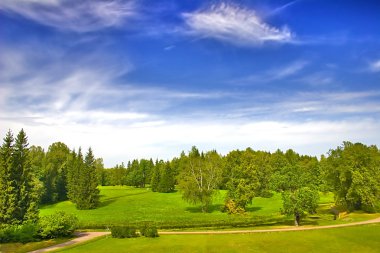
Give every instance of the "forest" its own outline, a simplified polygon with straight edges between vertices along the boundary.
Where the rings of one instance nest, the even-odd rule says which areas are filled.
[[[104,168],[102,158],[95,158],[91,147],[83,155],[81,148],[71,149],[63,142],[52,143],[46,151],[42,147],[29,145],[26,133],[22,129],[15,138],[11,130],[7,132],[0,149],[0,229],[10,226],[41,222],[39,216],[39,206],[69,200],[76,205],[76,209],[95,209],[99,204],[99,186],[107,186],[126,185],[138,188],[147,188],[154,192],[168,193],[180,190],[183,199],[190,204],[200,206],[202,211],[207,213],[212,205],[215,194],[220,190],[227,190],[223,211],[233,215],[245,214],[247,205],[256,197],[270,198],[274,193],[280,193],[282,198],[282,213],[293,217],[295,225],[299,225],[303,217],[316,211],[320,192],[330,192],[334,194],[336,210],[376,212],[380,211],[380,151],[376,146],[359,143],[344,142],[341,146],[331,149],[319,157],[301,155],[291,149],[284,151],[278,150],[274,152],[258,151],[248,148],[244,150],[234,150],[225,155],[219,154],[216,150],[200,151],[194,146],[187,153],[183,151],[171,160],[136,159],[111,168]],[[65,217],[69,220],[75,218]]]

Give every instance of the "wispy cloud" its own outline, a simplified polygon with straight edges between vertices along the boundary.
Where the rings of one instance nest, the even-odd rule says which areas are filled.
[[[334,74],[331,72],[333,71],[318,71],[320,72],[316,72],[309,74],[308,74],[297,79],[297,83],[298,82],[307,86],[312,86],[317,87],[326,86],[332,84],[337,84],[337,82],[334,77]]]
[[[291,1],[283,5],[276,8],[269,13],[268,16],[270,16],[278,14],[282,12],[286,9],[292,6],[301,0],[293,0],[295,1]]]
[[[309,63],[309,62],[302,60],[298,60],[285,65],[276,67],[265,71],[261,73],[251,75],[243,77],[230,81],[230,83],[237,84],[244,84],[261,83],[265,83],[273,81],[282,80],[289,78],[296,75],[302,71]]]
[[[287,27],[279,28],[270,25],[266,23],[252,10],[225,3],[222,3],[217,5],[212,5],[209,9],[200,10],[190,13],[185,13],[182,15],[186,24],[187,33],[206,38],[212,38],[228,42],[236,45],[253,46],[257,46],[267,42],[287,43],[293,41],[294,35]]]
[[[2,0],[0,3],[0,11],[4,11],[10,13],[19,15],[43,25],[53,27],[62,30],[68,30],[78,32],[86,32],[93,31],[105,28],[121,26],[127,18],[133,17],[137,15],[137,4],[132,0],[127,2],[118,0],[103,1],[101,0],[86,0],[82,1],[70,0]]]
[[[371,62],[369,66],[369,70],[373,72],[380,72],[380,60],[376,60],[376,61]]]
[[[271,70],[269,74],[274,79],[282,79],[296,74],[300,72],[308,63],[309,62],[303,61],[295,61],[288,65],[280,68]]]

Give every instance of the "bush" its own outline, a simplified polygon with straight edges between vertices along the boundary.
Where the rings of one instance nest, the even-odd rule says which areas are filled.
[[[225,211],[229,214],[241,214],[245,213],[245,210],[237,205],[235,201],[231,199],[227,199],[225,203],[225,205],[223,211]]]
[[[140,233],[142,236],[149,237],[159,237],[157,228],[154,224],[147,222],[146,222],[142,224],[140,228]]]
[[[157,228],[155,227],[157,226],[150,226],[152,227],[148,227],[145,232],[144,236],[147,237],[152,237],[150,238],[159,237]]]
[[[138,237],[138,235],[135,227],[127,226],[113,226],[115,227],[111,227],[111,233],[112,237],[117,238],[127,238]]]
[[[6,226],[1,229],[0,230],[0,243],[15,242],[19,242],[24,243],[34,241],[37,239],[38,232],[38,228],[36,224],[30,223],[24,223],[26,224],[18,225],[12,225]]]
[[[78,220],[76,216],[60,211],[48,216],[46,216],[41,218],[39,222],[39,236],[44,239],[47,238],[53,238],[64,237],[72,235],[76,228],[78,223]]]

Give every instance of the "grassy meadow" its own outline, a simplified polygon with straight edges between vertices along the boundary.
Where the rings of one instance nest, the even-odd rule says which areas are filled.
[[[169,252],[173,253],[178,252],[215,252],[219,253],[228,252],[268,252],[275,253],[290,252],[294,253],[315,252],[336,252],[371,253],[380,252],[380,224],[371,225],[323,230],[297,231],[247,234],[207,235],[165,235],[158,238],[148,238],[116,239],[109,237],[105,237],[88,243],[64,250],[60,251],[70,253],[91,252],[95,253],[100,252]]]
[[[252,204],[248,208],[248,212],[243,215],[229,215],[221,211],[223,207],[225,192],[221,190],[215,198],[214,204],[209,213],[202,213],[199,206],[193,206],[183,201],[180,192],[168,193],[159,193],[150,191],[150,189],[145,189],[122,186],[114,186],[110,187],[100,187],[101,203],[97,209],[89,210],[77,210],[74,204],[69,201],[60,202],[56,204],[43,206],[40,210],[41,215],[47,215],[59,210],[75,214],[79,219],[81,228],[98,228],[103,229],[108,226],[115,225],[134,223],[145,221],[154,221],[160,228],[223,227],[240,226],[274,225],[278,226],[285,225],[292,225],[292,218],[287,218],[280,214],[280,210],[282,203],[280,194],[276,194],[269,198],[255,198]],[[305,220],[303,224],[312,224],[316,225],[331,224],[333,216],[328,212],[333,200],[332,194],[321,195],[320,206],[318,214],[312,216]],[[372,218],[371,215],[360,214],[358,215],[351,215],[349,219],[334,222],[346,222]]]
[[[98,208],[91,210],[77,210],[72,202],[66,201],[51,205],[43,206],[40,210],[41,215],[47,215],[59,210],[75,214],[79,218],[81,227],[94,228],[94,227],[103,228],[108,225],[133,223],[144,221],[152,221],[161,226],[204,226],[217,224],[222,225],[226,222],[228,223],[236,223],[248,221],[257,222],[257,220],[276,218],[282,217],[279,212],[281,204],[281,195],[276,195],[269,199],[259,198],[255,199],[254,204],[250,206],[248,214],[243,216],[232,216],[222,212],[225,191],[221,191],[215,198],[214,203],[209,213],[202,213],[200,206],[193,206],[183,201],[180,192],[168,193],[161,193],[153,192],[149,189],[123,186],[113,186],[109,187],[100,187],[101,202]]]

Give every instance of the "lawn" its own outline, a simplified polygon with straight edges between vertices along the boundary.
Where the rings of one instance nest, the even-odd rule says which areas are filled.
[[[247,215],[241,216],[232,216],[222,212],[225,191],[221,191],[215,198],[214,204],[209,213],[202,213],[199,206],[193,206],[182,200],[182,196],[179,192],[169,193],[158,193],[150,191],[150,189],[144,189],[129,187],[113,186],[115,187],[100,187],[101,193],[101,204],[97,209],[91,210],[77,210],[74,204],[69,201],[60,202],[56,204],[43,206],[40,210],[41,215],[47,215],[59,210],[75,214],[79,218],[81,227],[94,228],[103,228],[107,225],[133,223],[143,221],[153,221],[159,224],[168,226],[179,224],[183,226],[196,224],[204,226],[205,225],[221,224],[234,222],[236,223],[250,221],[255,223],[259,220],[275,218],[282,218],[279,211],[281,204],[281,195],[276,195],[269,199],[261,198],[257,198],[253,201],[253,205],[249,206]]]
[[[96,253],[99,252],[169,252],[173,253],[178,252],[215,252],[219,253],[226,252],[290,252],[295,253],[300,252],[362,252],[360,253],[380,252],[380,224],[369,225],[353,227],[306,231],[282,232],[247,234],[207,235],[165,235],[158,238],[142,238],[124,239],[104,238],[61,251],[69,253],[90,252]]]
[[[0,244],[0,253],[21,253],[28,252],[58,244],[68,241],[71,238],[61,238],[57,239],[53,239],[37,242],[33,242],[22,244],[24,243],[10,243]]]
[[[276,194],[270,198],[255,198],[252,205],[248,206],[248,212],[244,215],[229,215],[221,211],[224,201],[225,191],[221,191],[215,198],[214,204],[209,213],[202,213],[199,206],[193,206],[183,201],[180,192],[168,193],[158,193],[145,189],[122,186],[115,186],[111,187],[100,187],[101,195],[100,199],[101,203],[97,209],[91,210],[77,210],[74,204],[69,201],[65,201],[52,205],[47,205],[40,208],[40,215],[47,215],[59,210],[75,214],[80,219],[80,228],[98,228],[103,229],[108,226],[132,223],[137,223],[143,221],[153,221],[161,228],[212,227],[250,226],[261,225],[292,225],[292,218],[285,218],[280,214],[280,210],[282,203],[280,194]],[[305,220],[304,224],[312,224],[316,225],[325,224],[330,224],[334,218],[329,212],[329,208],[333,201],[333,197],[330,193],[326,195],[321,195],[321,204],[319,213]],[[370,218],[373,216],[364,217],[360,214],[356,219],[365,219]],[[342,220],[337,222],[346,222]]]

